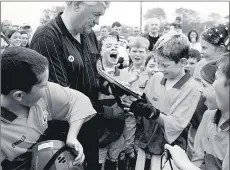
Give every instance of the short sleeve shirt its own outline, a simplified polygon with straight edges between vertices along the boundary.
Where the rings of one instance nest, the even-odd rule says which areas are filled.
[[[9,111],[2,107],[1,122],[1,150],[7,157],[7,159],[11,161],[18,156],[22,154],[27,152],[38,140],[48,127],[47,121],[55,119],[60,120],[66,120],[70,123],[78,120],[85,119],[85,121],[89,120],[96,112],[93,108],[89,98],[80,92],[71,89],[67,87],[63,87],[57,84],[49,82],[47,86],[45,94],[35,105],[30,108],[28,118],[19,118],[13,113]]]

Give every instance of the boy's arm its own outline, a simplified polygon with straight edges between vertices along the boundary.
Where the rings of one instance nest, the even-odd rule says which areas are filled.
[[[170,143],[174,142],[182,132],[187,126],[191,119],[196,109],[199,100],[201,95],[199,91],[194,88],[191,89],[187,88],[188,89],[184,89],[183,93],[179,94],[180,95],[180,99],[178,99],[171,109],[171,113],[169,115],[165,115],[161,113],[160,112],[160,116],[155,120],[165,129],[165,136],[166,140]]]
[[[208,122],[210,119],[211,115],[212,114],[208,112],[210,111],[206,111],[204,114],[200,124],[197,130],[194,142],[194,152],[192,156],[191,161],[198,167],[202,166],[201,165],[204,161],[205,153],[204,155],[205,150],[205,146],[206,144],[205,140],[207,135]]]
[[[58,84],[49,82],[47,86],[46,93],[45,97],[44,98],[48,105],[49,109],[50,110],[52,119],[61,120],[67,120],[70,124],[76,121],[80,120],[84,120],[84,122],[88,120],[96,114],[96,112],[94,109],[90,100],[87,96],[80,92],[76,90],[71,89],[67,87],[63,87]]]

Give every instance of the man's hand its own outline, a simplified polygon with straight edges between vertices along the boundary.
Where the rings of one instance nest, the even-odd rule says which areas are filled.
[[[73,165],[79,165],[83,163],[85,158],[83,151],[83,148],[79,141],[77,139],[71,138],[73,139],[69,139],[66,141],[66,145],[70,147],[71,148],[75,149],[77,157],[75,159],[73,163]]]

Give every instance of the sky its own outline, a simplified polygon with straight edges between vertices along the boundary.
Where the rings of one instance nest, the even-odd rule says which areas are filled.
[[[46,8],[50,8],[53,6],[61,6],[65,4],[64,2],[1,2],[1,21],[6,20],[11,20],[15,24],[21,25],[23,23],[29,23],[35,30],[39,25],[40,19],[42,15],[42,9]],[[223,17],[229,15],[229,2],[142,2],[142,11],[144,15],[148,9],[159,7],[165,10],[165,12],[169,21],[173,21],[175,17],[174,13],[175,9],[182,7],[185,8],[189,8],[197,11],[205,16],[213,12],[219,14]],[[95,26],[94,29],[97,30],[103,25],[112,25],[113,22],[118,21],[122,24],[133,26],[140,26],[140,2],[111,2],[110,6],[107,10],[104,16],[100,17],[99,26]],[[143,19],[143,26],[145,22]]]

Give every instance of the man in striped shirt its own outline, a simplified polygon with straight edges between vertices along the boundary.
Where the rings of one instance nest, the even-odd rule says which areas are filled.
[[[97,39],[92,29],[97,24],[99,24],[99,19],[104,13],[109,4],[108,2],[93,2],[71,1],[66,3],[66,6],[63,13],[59,13],[54,19],[37,29],[31,41],[31,48],[40,53],[48,59],[49,63],[50,75],[49,80],[57,83],[63,86],[67,86],[71,88],[76,89],[89,97],[98,113],[98,96],[100,89],[99,76],[96,67],[96,62],[99,57]],[[83,125],[79,138],[83,137],[81,142],[83,146],[87,164],[89,170],[95,170],[99,169],[98,156],[98,137],[96,131],[97,129],[96,116],[92,119]]]

